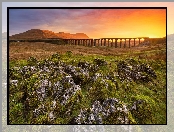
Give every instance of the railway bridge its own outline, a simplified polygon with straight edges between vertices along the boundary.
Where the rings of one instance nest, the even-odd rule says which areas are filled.
[[[149,37],[138,37],[136,38],[107,38],[91,39],[92,38],[86,39],[63,39],[63,40],[66,44],[75,45],[92,46],[90,47],[95,46],[104,46],[111,47],[120,48],[125,47],[123,48],[130,47],[128,48],[133,47],[134,47],[139,44],[143,42],[141,41],[148,43],[149,43]],[[138,43],[137,41],[138,39]]]

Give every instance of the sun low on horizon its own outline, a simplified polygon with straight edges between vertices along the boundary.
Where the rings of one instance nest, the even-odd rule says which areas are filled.
[[[30,29],[35,29],[48,30],[52,31],[56,33],[60,32],[71,33],[84,33],[91,38],[116,38],[123,37],[121,38],[140,37],[160,38],[166,36],[166,9],[164,8],[160,9],[155,9],[9,9],[9,35],[12,35],[24,32]]]

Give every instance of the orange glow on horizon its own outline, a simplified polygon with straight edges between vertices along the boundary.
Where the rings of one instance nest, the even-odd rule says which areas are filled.
[[[125,9],[122,10],[119,10],[117,14],[122,14],[118,17],[115,17],[111,14],[116,14],[116,11],[110,10],[106,10],[104,14],[105,15],[98,16],[98,19],[101,20],[105,21],[104,28],[100,30],[102,31],[99,33],[98,31],[95,35],[95,33],[91,33],[90,36],[109,37],[109,38],[120,37],[125,37],[123,38],[130,37],[150,37],[161,38],[166,36],[166,10],[164,9],[130,9],[129,11]],[[112,17],[107,17],[110,15]],[[106,18],[105,19],[105,20],[102,19]]]

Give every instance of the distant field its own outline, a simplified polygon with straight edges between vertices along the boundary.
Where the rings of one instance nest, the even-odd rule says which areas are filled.
[[[128,48],[124,48],[104,47],[89,47],[85,46],[69,45],[59,45],[41,42],[29,43],[31,42],[11,42],[10,45],[9,54],[10,60],[14,60],[27,59],[31,56],[32,56],[38,59],[43,59],[57,52],[61,54],[68,52],[66,51],[70,51],[74,54],[89,55],[102,55],[106,56],[110,55],[114,56],[127,55],[131,57],[132,56],[136,56],[145,57],[148,59],[158,59],[166,61],[166,51],[165,53],[166,48],[165,45],[157,44],[159,45],[151,46],[145,46]],[[151,54],[151,53],[155,53],[156,54]]]

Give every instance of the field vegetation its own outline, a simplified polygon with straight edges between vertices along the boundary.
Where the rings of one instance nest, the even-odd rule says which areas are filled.
[[[144,47],[124,48],[100,47],[92,47],[68,45],[59,45],[40,42],[33,43],[27,42],[11,42],[9,48],[9,124],[166,124],[166,49],[165,44],[156,44]]]

